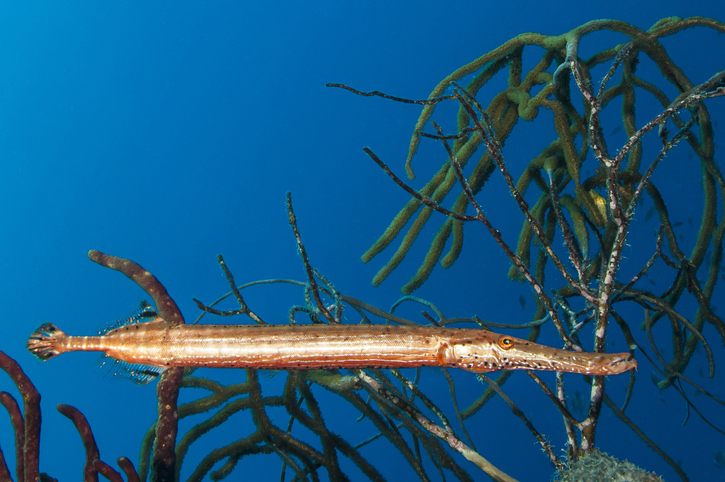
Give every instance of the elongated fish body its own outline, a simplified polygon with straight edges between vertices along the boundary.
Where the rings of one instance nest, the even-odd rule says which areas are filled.
[[[42,361],[69,351],[99,351],[114,359],[128,364],[145,377],[159,373],[167,368],[180,366],[271,369],[396,368],[439,366],[459,368],[474,372],[522,369],[557,371],[596,375],[615,375],[636,367],[636,362],[629,353],[607,354],[568,351],[549,347],[525,340],[478,329],[464,329],[378,325],[188,325],[167,323],[152,311],[148,310],[132,320],[144,320],[113,329],[100,336],[69,336],[50,323],[44,324],[29,337],[28,349]]]

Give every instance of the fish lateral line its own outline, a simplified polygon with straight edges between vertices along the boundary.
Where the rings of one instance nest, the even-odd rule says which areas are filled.
[[[593,375],[616,375],[637,367],[637,363],[630,353],[596,353],[568,351],[481,329],[385,325],[186,325],[166,322],[151,308],[142,304],[142,316],[135,315],[128,318],[131,322],[109,330],[98,336],[69,336],[52,323],[42,324],[29,338],[27,348],[40,360],[47,360],[60,354],[75,351],[97,351],[106,353],[103,365],[110,366],[113,373],[141,384],[147,383],[170,367],[250,368],[275,370],[361,368],[410,368],[433,366],[457,368],[477,373],[516,369],[555,371]]]

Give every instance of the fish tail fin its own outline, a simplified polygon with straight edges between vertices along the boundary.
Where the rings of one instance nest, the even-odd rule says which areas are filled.
[[[67,335],[51,323],[46,323],[37,328],[30,336],[27,345],[28,350],[39,359],[43,361],[47,360],[56,356],[63,352],[60,343],[62,339]]]

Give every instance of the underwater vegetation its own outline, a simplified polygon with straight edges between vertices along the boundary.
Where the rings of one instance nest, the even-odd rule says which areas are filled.
[[[658,389],[679,391],[689,411],[703,418],[713,431],[723,433],[687,394],[685,387],[725,404],[686,374],[697,352],[705,352],[711,378],[716,375],[712,343],[725,343],[725,324],[713,308],[713,293],[720,276],[725,218],[725,180],[715,160],[714,130],[707,106],[725,96],[725,72],[715,65],[710,79],[695,84],[672,59],[661,41],[692,27],[725,33],[725,24],[710,19],[670,17],[645,31],[617,20],[595,20],[562,35],[522,34],[446,76],[427,99],[413,100],[339,84],[328,84],[356,94],[423,106],[414,130],[406,164],[407,177],[413,180],[413,158],[426,139],[445,154],[445,162],[423,188],[412,187],[368,147],[365,151],[411,198],[362,259],[368,263],[400,238],[398,248],[372,281],[378,286],[398,267],[430,220],[443,219],[416,273],[404,287],[401,302],[421,303],[425,310],[419,323],[388,312],[340,292],[309,260],[288,195],[288,217],[307,276],[305,281],[263,280],[239,285],[221,255],[217,259],[231,291],[212,303],[196,302],[203,315],[240,316],[265,324],[241,294],[248,286],[292,284],[304,289],[303,303],[289,308],[289,323],[361,323],[424,324],[442,328],[475,324],[482,330],[523,329],[529,342],[536,342],[545,327],[556,332],[565,350],[607,354],[607,333],[619,331],[631,355],[656,367]],[[227,384],[197,375],[194,369],[174,367],[164,370],[157,385],[158,418],[139,445],[141,455],[138,470],[124,457],[117,462],[124,476],[99,458],[90,427],[78,409],[63,404],[57,409],[73,421],[87,450],[85,479],[177,481],[193,447],[204,452],[185,481],[224,480],[249,457],[274,454],[281,462],[279,480],[352,480],[349,467],[371,480],[385,480],[381,461],[364,453],[368,446],[384,439],[423,481],[441,476],[466,481],[480,479],[480,470],[496,481],[516,480],[475,448],[475,417],[499,396],[525,427],[562,480],[578,480],[570,471],[606,464],[610,473],[640,470],[600,454],[595,441],[600,425],[621,422],[672,467],[682,480],[690,480],[673,454],[667,454],[626,411],[638,380],[634,370],[615,377],[557,374],[553,387],[532,370],[525,371],[561,416],[564,438],[557,441],[536,429],[531,419],[505,391],[512,372],[504,369],[493,378],[477,375],[487,387],[475,401],[459,408],[456,393],[462,390],[447,371],[453,409],[443,410],[423,388],[427,372],[372,369],[280,371],[279,391],[268,389],[256,370],[246,368],[240,383]],[[484,227],[511,263],[510,280],[528,284],[534,294],[532,322],[502,326],[473,317],[448,318],[432,302],[409,296],[432,276],[438,263],[448,268],[463,255],[464,233],[472,224]],[[16,439],[16,478],[0,457],[0,480],[54,480],[39,472],[40,395],[17,363],[0,352],[0,368],[8,373],[22,395],[23,408],[5,391],[0,400],[10,415]],[[671,222],[667,203],[674,202],[654,176],[674,147],[693,152],[701,179],[702,209],[689,250],[677,235],[684,225]],[[178,307],[159,279],[133,261],[91,250],[89,259],[125,275],[148,293],[159,316],[169,323],[186,323]],[[538,122],[542,110],[550,111],[555,135],[541,152],[533,152],[517,180],[505,159],[505,144],[520,121]],[[515,247],[510,245],[487,213],[495,209],[480,202],[481,193],[499,178],[521,213],[522,225]],[[374,427],[375,434],[362,441],[327,422],[327,394]],[[243,412],[250,414],[255,429],[224,445],[210,447],[200,439]],[[585,60],[578,56],[581,39],[601,31],[615,31],[629,40],[601,49]],[[620,106],[619,125],[626,140],[612,150],[603,129],[610,130],[608,112]],[[455,105],[455,129],[447,134],[433,115],[440,106]],[[507,71],[506,88],[484,100],[480,93],[498,73]],[[637,223],[659,217],[659,226],[652,238],[630,236]],[[638,64],[647,58],[662,77],[653,82],[638,75]],[[643,97],[657,100],[657,114],[643,119],[636,116]],[[544,52],[530,71],[524,71],[524,52],[534,47]],[[668,272],[659,284],[643,283],[655,266]],[[638,245],[648,256],[625,257],[625,247]],[[205,394],[180,405],[179,394],[199,390]],[[568,387],[571,377],[582,377],[588,391]],[[527,442],[503,434],[495,436],[512,447]],[[180,433],[179,422],[196,416],[194,426]],[[236,301],[236,309],[217,309],[226,298]],[[525,299],[511,311],[516,320],[526,306]],[[611,385],[625,393],[622,401],[609,394]],[[655,210],[645,216],[638,208],[646,201]],[[604,71],[601,81],[591,78],[596,68]],[[605,409],[615,417],[601,418]],[[656,480],[644,472],[641,480]],[[562,458],[556,447],[567,449]]]

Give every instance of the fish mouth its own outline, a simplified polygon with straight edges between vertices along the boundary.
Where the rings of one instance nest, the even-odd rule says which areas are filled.
[[[506,353],[502,358],[504,369],[508,366],[508,368],[541,370],[605,376],[621,374],[629,370],[637,368],[637,362],[631,353],[602,353],[578,352],[547,348],[538,353],[536,349],[529,345],[527,353]]]
[[[582,370],[577,373],[592,375],[615,375],[623,373],[629,370],[637,368],[637,362],[631,353],[595,353],[581,352],[572,357],[578,363],[574,366]]]
[[[613,358],[609,365],[610,370],[610,374],[620,374],[626,371],[633,369],[636,371],[638,366],[637,361],[631,353],[626,353],[616,354],[621,356],[617,358]],[[610,355],[608,356],[612,357],[615,355]]]

